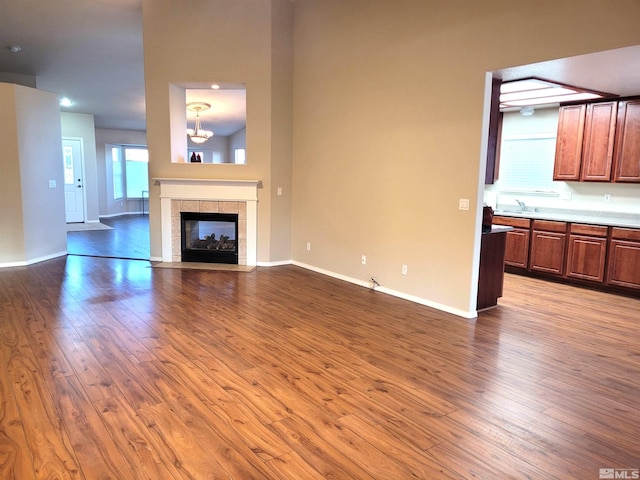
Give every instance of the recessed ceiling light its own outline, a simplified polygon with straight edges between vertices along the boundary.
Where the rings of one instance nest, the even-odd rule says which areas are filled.
[[[74,104],[73,103],[70,99],[66,97],[62,97],[59,101],[60,106],[65,107],[70,107]]]
[[[535,78],[528,78],[528,79],[506,82],[501,85],[500,108],[519,107],[533,105],[549,105],[568,102],[602,98],[613,97],[614,95],[598,92],[539,79]]]
[[[23,49],[19,46],[15,45],[11,46],[9,46],[8,49],[11,53],[17,53],[21,51]]]
[[[212,84],[211,87],[213,89],[220,89],[220,85],[216,84]]]

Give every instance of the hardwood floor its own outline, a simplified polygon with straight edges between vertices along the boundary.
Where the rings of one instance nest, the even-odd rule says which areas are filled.
[[[30,266],[0,270],[0,479],[324,479],[597,479],[601,468],[640,469],[640,300],[580,289],[507,274],[501,306],[469,321],[291,266],[264,268],[248,273],[149,268],[149,262],[77,256],[70,256]]]
[[[101,219],[101,223],[111,226],[112,230],[96,230],[67,232],[67,250],[70,255],[94,256],[146,260],[150,258],[149,216],[141,215],[125,215]]]

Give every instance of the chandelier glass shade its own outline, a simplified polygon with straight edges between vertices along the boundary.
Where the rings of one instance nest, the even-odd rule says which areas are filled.
[[[199,113],[209,109],[212,105],[202,102],[194,102],[186,105],[187,109],[196,113],[194,129],[186,129],[191,141],[197,144],[201,144],[205,142],[215,134],[211,131],[202,128]]]

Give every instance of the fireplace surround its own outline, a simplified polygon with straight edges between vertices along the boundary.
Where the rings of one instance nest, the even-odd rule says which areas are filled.
[[[153,178],[155,184],[160,186],[160,216],[162,236],[162,262],[182,262],[180,213],[185,212],[238,214],[238,265],[254,266],[257,264],[257,191],[261,182],[256,180],[186,179],[182,178]]]

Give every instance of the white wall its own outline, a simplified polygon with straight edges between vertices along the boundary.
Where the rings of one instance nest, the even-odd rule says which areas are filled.
[[[485,202],[492,203],[492,195],[497,196],[497,205],[516,205],[515,198],[525,202],[528,207],[555,208],[560,209],[594,211],[636,213],[640,213],[640,185],[608,182],[567,182],[553,181],[553,189],[559,194],[555,196],[539,196],[535,195],[504,193],[504,183],[499,178],[494,185],[486,185],[485,190]],[[516,135],[534,135],[557,131],[558,115],[558,108],[536,109],[534,116],[524,117],[517,112],[504,112],[502,135],[503,143],[505,138]],[[505,148],[501,148],[500,165],[501,169],[510,161]],[[604,193],[611,194],[611,202],[604,202]],[[551,165],[554,161],[554,156],[542,160]],[[535,189],[538,185],[532,184],[530,188]]]

